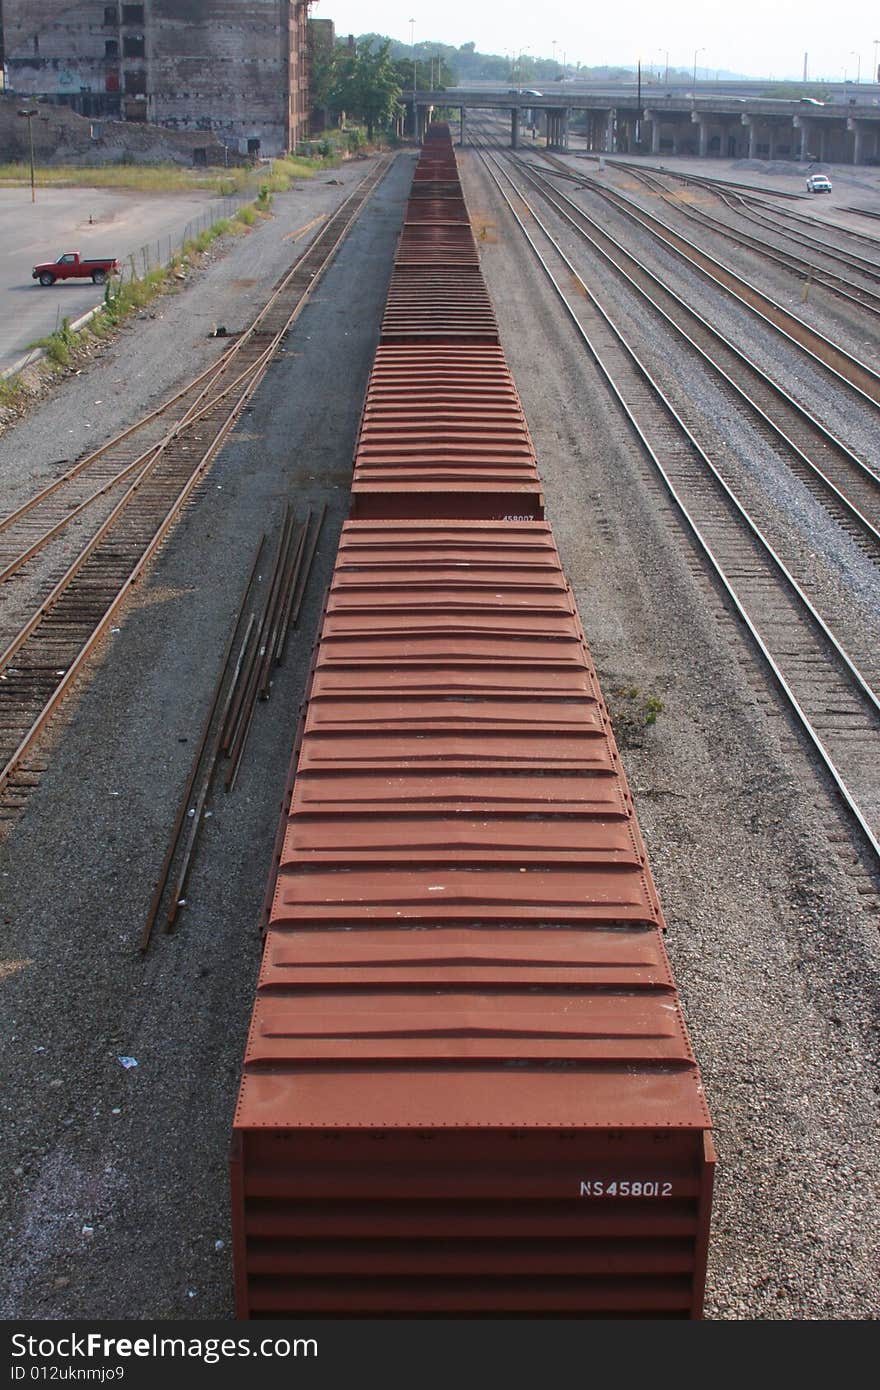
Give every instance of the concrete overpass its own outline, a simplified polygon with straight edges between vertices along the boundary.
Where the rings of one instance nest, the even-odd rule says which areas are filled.
[[[652,87],[638,95],[562,90],[487,91],[483,89],[404,92],[401,98],[407,106],[407,127],[412,133],[414,107],[420,140],[432,107],[459,111],[462,143],[467,143],[467,112],[480,110],[509,113],[511,145],[516,149],[523,123],[537,125],[551,147],[565,149],[572,126],[586,139],[588,150],[607,153],[642,153],[868,164],[880,164],[880,88],[871,85],[861,92],[824,104],[808,99],[778,99],[717,94],[699,96]]]

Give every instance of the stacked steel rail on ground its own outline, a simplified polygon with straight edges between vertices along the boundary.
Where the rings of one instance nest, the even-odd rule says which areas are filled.
[[[448,128],[433,127],[418,162],[357,446],[351,518],[344,528],[306,700],[235,1124],[232,1171],[237,1316],[697,1316],[701,1313],[714,1163],[709,1116],[662,941],[663,920],[606,708],[543,506],[534,450],[501,349],[463,204]]]

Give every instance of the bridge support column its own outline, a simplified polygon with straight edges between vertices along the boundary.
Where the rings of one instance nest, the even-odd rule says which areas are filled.
[[[569,145],[569,116],[570,114],[568,109],[564,109],[559,113],[560,127],[560,141],[563,149],[567,149]]]
[[[856,165],[864,163],[864,138],[866,131],[864,123],[853,117],[847,117],[847,130],[853,132],[853,156],[852,163]]]
[[[742,124],[748,129],[748,158],[752,159],[756,157],[757,153],[757,141],[758,125],[756,119],[743,113],[741,117]]]
[[[708,149],[709,127],[709,119],[703,114],[691,111],[691,122],[698,126],[698,153],[699,157],[706,157]]]
[[[645,123],[650,125],[650,151],[653,156],[660,153],[660,122],[659,115],[655,110],[646,108],[643,113]]]
[[[616,152],[616,108],[612,108],[608,111],[605,125],[604,146],[605,152],[612,153]]]
[[[515,150],[519,148],[520,122],[520,114],[518,109],[514,108],[511,113],[511,148]]]
[[[463,106],[460,110],[460,142],[461,146],[466,146],[466,110]]]

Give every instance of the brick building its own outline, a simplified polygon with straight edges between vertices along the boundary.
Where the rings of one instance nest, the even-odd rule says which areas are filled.
[[[313,0],[145,0],[138,4],[99,0],[0,0],[0,28],[9,90],[20,96],[41,97],[70,106],[81,114],[144,121],[182,131],[203,132],[241,152],[276,154],[291,148],[308,135],[308,10]]]

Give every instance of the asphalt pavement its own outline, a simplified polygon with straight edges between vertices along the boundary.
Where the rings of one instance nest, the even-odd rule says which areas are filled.
[[[144,266],[143,248],[147,246],[150,265],[167,261],[191,224],[213,209],[219,218],[235,205],[208,193],[156,194],[92,188],[36,188],[36,202],[31,202],[31,189],[26,186],[0,189],[0,373],[16,365],[35,341],[55,331],[65,316],[73,321],[101,302],[105,290],[88,280],[71,280],[45,289],[30,277],[34,263],[55,259],[64,252],[78,250],[86,257],[110,256],[128,264],[133,255],[139,274]]]

